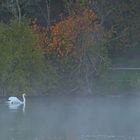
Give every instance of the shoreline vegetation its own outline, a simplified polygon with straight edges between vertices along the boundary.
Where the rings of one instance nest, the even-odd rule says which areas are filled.
[[[53,94],[69,94],[74,95],[79,94],[84,95],[99,94],[112,94],[127,93],[133,91],[140,91],[140,46],[140,31],[139,21],[140,11],[138,5],[140,5],[140,0],[131,1],[111,0],[110,2],[101,0],[97,1],[83,0],[62,0],[58,1],[54,0],[50,1],[40,0],[36,1],[30,0],[26,4],[25,0],[7,1],[2,0],[0,3],[0,96],[7,96],[12,95],[19,96],[24,92],[28,93],[28,96],[33,96]]]

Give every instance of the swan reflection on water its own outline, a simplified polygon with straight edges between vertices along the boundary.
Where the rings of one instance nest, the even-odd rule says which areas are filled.
[[[25,112],[25,104],[14,104],[8,103],[8,108],[11,110],[16,110],[14,111],[21,109],[22,109],[23,112]]]
[[[8,102],[7,101],[8,107],[9,109],[15,111],[22,109],[23,112],[25,112],[25,106],[27,105],[23,104],[11,104]]]

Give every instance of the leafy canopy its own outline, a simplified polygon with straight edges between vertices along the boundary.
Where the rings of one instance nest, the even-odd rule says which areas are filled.
[[[43,72],[44,58],[43,54],[41,50],[35,47],[36,45],[36,40],[35,36],[31,32],[29,27],[25,20],[23,20],[19,25],[18,21],[14,20],[9,23],[10,24],[4,25],[0,25],[0,76],[0,89],[3,93],[4,94],[11,92],[15,92],[16,93],[20,91],[24,91],[28,90],[33,91],[34,87],[33,83],[36,83],[33,81],[37,81],[40,82],[40,78]]]

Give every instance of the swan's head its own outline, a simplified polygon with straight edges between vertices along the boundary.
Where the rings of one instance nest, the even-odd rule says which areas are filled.
[[[21,95],[26,96],[26,94],[24,93]]]

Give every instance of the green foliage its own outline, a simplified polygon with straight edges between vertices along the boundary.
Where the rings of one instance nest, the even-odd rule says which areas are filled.
[[[102,91],[105,95],[106,93],[113,94],[119,94],[123,92],[124,94],[124,92],[128,93],[134,91],[139,91],[140,89],[140,71],[138,70],[112,70],[114,71],[110,70],[112,71],[108,71],[104,76],[97,80],[96,84],[96,88],[94,90],[100,91],[102,94]]]
[[[44,58],[43,54],[40,49],[36,49],[36,39],[34,35],[31,32],[29,27],[25,21],[23,21],[19,24],[17,21],[13,20],[7,25],[0,25],[0,89],[3,94],[10,94],[14,92],[14,94],[25,91],[30,91],[30,93],[36,89],[36,87],[34,87],[34,82],[37,81],[37,83],[40,83],[42,76],[43,78],[44,68]]]

